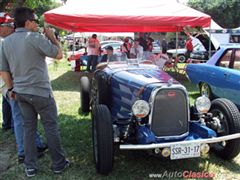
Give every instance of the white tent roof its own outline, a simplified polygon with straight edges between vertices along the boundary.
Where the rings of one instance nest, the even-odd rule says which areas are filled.
[[[218,30],[222,30],[223,28],[219,25],[212,19],[211,18],[211,23],[210,27],[204,28],[204,29],[208,30],[209,29]]]

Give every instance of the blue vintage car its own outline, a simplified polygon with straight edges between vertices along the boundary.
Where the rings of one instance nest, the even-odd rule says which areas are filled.
[[[240,44],[226,44],[221,47],[206,63],[198,64],[189,64],[186,69],[187,74],[190,81],[199,86],[200,91],[202,95],[204,94],[211,99],[220,97],[229,99],[233,102],[240,108]]]
[[[187,89],[171,77],[165,72],[159,69],[147,61],[129,60],[123,61],[122,59],[117,61],[109,63],[99,64],[94,74],[82,76],[80,80],[81,108],[83,112],[87,112],[91,111],[92,121],[93,154],[97,171],[102,174],[107,174],[112,171],[114,160],[114,149],[118,148],[121,150],[147,150],[157,155],[172,159],[178,159],[198,157],[208,152],[210,148],[218,155],[224,159],[232,159],[238,155],[240,151],[240,115],[236,106],[230,101],[226,99],[217,99],[211,103],[209,99],[204,95],[196,99],[195,106],[190,108]]]

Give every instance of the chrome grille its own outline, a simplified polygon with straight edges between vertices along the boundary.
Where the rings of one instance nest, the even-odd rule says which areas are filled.
[[[168,89],[161,89],[156,92],[155,97],[153,97],[153,103],[151,115],[152,119],[151,120],[151,129],[157,137],[168,136],[179,136],[184,134],[188,132],[188,101],[185,92],[181,89],[170,89],[166,88]]]

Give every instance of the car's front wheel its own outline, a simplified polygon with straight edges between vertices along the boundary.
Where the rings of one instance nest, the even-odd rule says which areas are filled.
[[[103,174],[108,174],[112,171],[114,158],[114,150],[113,133],[113,129],[110,112],[107,106],[105,105],[99,104],[101,105],[96,105],[93,111],[92,118],[92,130],[93,146],[93,150],[95,165],[98,173]]]
[[[216,130],[218,137],[226,135],[228,135],[236,133],[240,133],[240,115],[238,110],[236,106],[230,101],[226,99],[220,98],[222,99],[217,99],[213,101],[211,107],[210,111],[213,115],[214,116],[212,117],[217,119],[219,123],[219,126]],[[213,149],[216,154],[217,155],[224,159],[230,160],[237,156],[239,154],[240,150],[240,139],[233,139],[235,140],[226,141],[222,141],[224,142],[214,144]]]

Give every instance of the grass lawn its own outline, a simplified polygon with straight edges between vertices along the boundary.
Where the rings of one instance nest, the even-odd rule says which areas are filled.
[[[240,179],[240,155],[231,162],[225,161],[216,157],[215,155],[211,153],[202,158],[198,158],[172,161],[158,157],[149,156],[147,153],[140,151],[118,151],[116,154],[114,168],[113,172],[108,176],[102,176],[97,174],[93,163],[91,135],[91,122],[90,115],[78,115],[80,101],[79,88],[79,73],[70,71],[70,66],[65,62],[60,62],[56,70],[53,64],[49,65],[49,71],[55,98],[57,103],[59,116],[59,124],[63,147],[69,160],[72,162],[71,167],[61,175],[54,175],[50,169],[50,157],[48,153],[38,161],[39,171],[36,177],[32,178],[33,179],[51,180],[54,179],[60,180],[91,179],[139,179],[149,179],[149,174],[153,173],[157,174],[181,172],[187,171],[215,173],[215,179]],[[25,179],[25,176],[23,172],[23,165],[17,163],[16,147],[14,137],[10,132],[4,132],[0,131],[0,179],[11,180]],[[187,87],[192,102],[199,95],[197,88],[190,83],[183,75],[173,75]],[[39,127],[41,133],[44,137],[43,129],[40,122]],[[2,114],[0,114],[0,122],[2,119]]]

